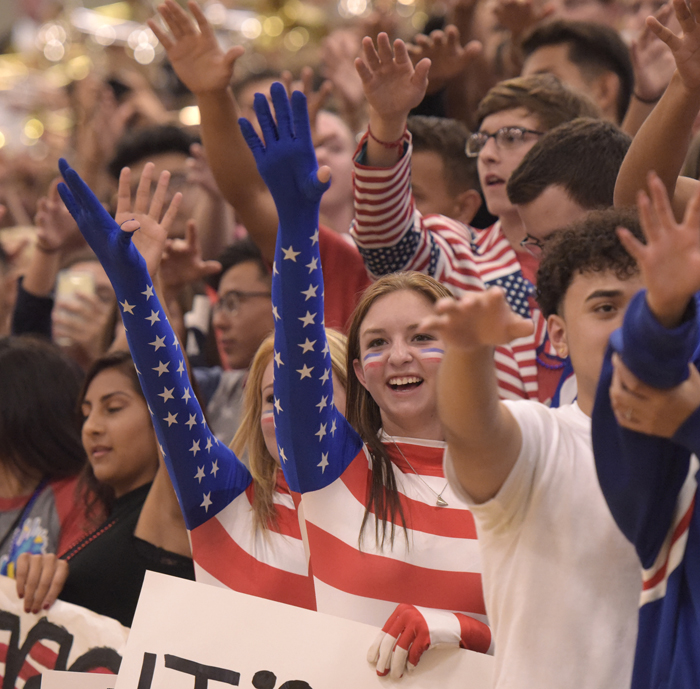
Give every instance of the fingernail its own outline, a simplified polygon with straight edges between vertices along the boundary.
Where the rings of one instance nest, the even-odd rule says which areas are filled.
[[[52,606],[50,605],[52,604],[48,603],[43,606],[43,610],[47,610]]]
[[[23,599],[24,597],[24,593],[20,593],[22,594],[18,594],[19,599]]]

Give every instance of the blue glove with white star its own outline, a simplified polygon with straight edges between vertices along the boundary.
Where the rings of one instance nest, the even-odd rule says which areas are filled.
[[[133,243],[131,232],[123,231],[105,209],[91,190],[80,177],[76,171],[71,168],[65,159],[61,158],[59,162],[59,169],[66,183],[58,184],[58,191],[64,203],[76,222],[83,236],[109,275],[112,264],[117,260],[124,265],[142,265],[145,269],[145,261]]]
[[[275,110],[276,122],[272,115],[267,98],[261,94],[255,94],[254,107],[265,140],[263,144],[250,122],[244,118],[238,120],[244,137],[254,156],[258,170],[273,196],[281,224],[291,220],[296,222],[299,216],[300,205],[306,210],[318,212],[321,197],[330,185],[329,168],[319,170],[311,135],[306,97],[300,91],[293,91],[291,98],[291,105],[285,88],[279,81],[271,85],[270,93]]]
[[[166,195],[168,175],[162,177],[151,199],[150,177],[139,187],[132,212],[128,189],[128,173],[120,178],[120,205],[125,213],[116,217],[137,220],[123,229],[109,216],[87,185],[62,159],[59,166],[66,183],[58,186],[59,192],[81,231],[102,264],[115,290],[130,349],[165,462],[183,512],[187,528],[191,531],[206,522],[227,506],[251,484],[251,475],[243,464],[211,433],[191,386],[179,341],[168,321],[150,278],[147,264],[157,267],[168,227],[177,210],[175,198],[160,221],[160,216]],[[131,239],[140,225],[139,240],[149,258],[145,260]]]
[[[275,425],[279,455],[287,483],[293,491],[302,493],[319,489],[335,481],[361,449],[362,441],[333,404],[333,385],[331,357],[324,327],[323,276],[320,262],[318,221],[320,200],[328,184],[329,170],[318,167],[311,137],[305,96],[299,92],[294,92],[290,103],[283,85],[276,83],[270,88],[278,124],[273,120],[267,98],[256,93],[254,105],[265,139],[264,145],[246,119],[239,121],[246,140],[254,155],[259,172],[270,189],[278,211],[279,226],[272,282],[273,314],[275,318]]]

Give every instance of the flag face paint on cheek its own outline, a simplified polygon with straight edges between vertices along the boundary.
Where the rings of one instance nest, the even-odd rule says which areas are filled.
[[[274,414],[273,410],[267,410],[261,413],[261,425],[272,424],[274,423]]]
[[[444,355],[444,350],[440,348],[435,347],[431,348],[425,348],[420,351],[420,356],[421,360],[426,361],[433,361],[437,362],[441,361]]]
[[[380,352],[366,354],[363,359],[363,367],[366,369],[373,366],[377,366],[382,364],[383,362],[384,353]]]

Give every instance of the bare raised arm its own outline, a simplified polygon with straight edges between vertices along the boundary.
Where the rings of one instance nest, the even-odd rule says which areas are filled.
[[[154,20],[148,23],[165,49],[175,72],[185,85],[195,94],[200,111],[202,138],[211,169],[223,196],[230,203],[267,260],[273,262],[278,220],[276,210],[269,192],[257,171],[254,160],[241,134],[238,124],[239,110],[229,86],[232,78],[235,62],[245,51],[239,46],[224,52],[219,45],[212,29],[198,5],[194,1],[187,4],[197,24],[172,0],[167,0],[158,9],[171,32],[167,34]]]
[[[700,17],[700,0],[689,0],[690,10],[684,0],[673,0],[674,10],[683,32],[679,37],[653,17],[647,19],[648,26],[672,51],[676,65],[676,70],[667,89],[659,102],[637,133],[620,170],[615,190],[615,206],[630,206],[635,203],[637,190],[645,189],[647,172],[656,170],[668,191],[676,218],[682,218],[685,208],[697,185],[697,181],[678,177],[690,143],[692,125],[700,109],[700,24],[694,17]]]
[[[493,352],[493,347],[527,335],[532,332],[532,322],[516,315],[510,308],[501,289],[494,288],[484,292],[467,294],[459,300],[443,299],[436,304],[436,314],[422,323],[421,327],[438,329],[447,347],[438,378],[438,400],[440,417],[456,474],[462,486],[476,503],[480,503],[492,498],[502,486],[516,462],[522,442],[520,427],[508,410],[499,400]]]

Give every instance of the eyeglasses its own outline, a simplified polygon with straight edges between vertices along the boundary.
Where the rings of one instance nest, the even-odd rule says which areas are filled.
[[[477,157],[486,144],[488,140],[493,137],[498,148],[507,149],[514,148],[523,142],[527,135],[543,135],[543,132],[537,131],[515,126],[507,126],[499,129],[494,133],[489,134],[481,131],[471,134],[467,140],[465,152],[468,157]]]
[[[520,243],[520,246],[531,254],[534,258],[540,258],[546,241],[533,236],[527,233],[525,237]]]
[[[229,314],[233,314],[237,312],[244,301],[251,298],[262,297],[271,298],[271,292],[245,292],[236,290],[232,290],[222,295],[213,307],[213,313],[223,311]]]

